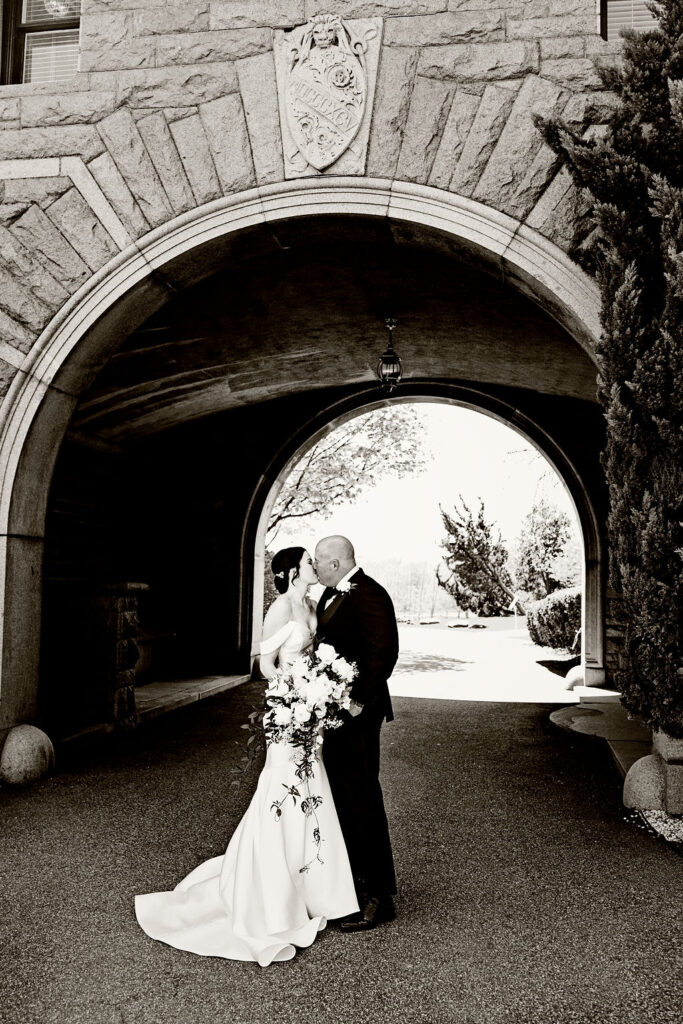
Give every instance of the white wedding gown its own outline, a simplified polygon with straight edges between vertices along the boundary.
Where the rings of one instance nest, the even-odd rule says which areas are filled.
[[[293,958],[297,947],[308,947],[330,919],[345,916],[359,909],[346,850],[319,748],[309,792],[324,798],[316,812],[322,840],[321,863],[314,861],[305,873],[299,869],[316,855],[312,832],[317,823],[287,798],[278,821],[270,808],[274,801],[281,801],[285,791],[283,784],[297,784],[291,759],[295,749],[285,744],[270,744],[253,799],[237,827],[224,854],[201,863],[171,891],[135,896],[137,922],[150,937],[199,955],[257,962],[261,966]],[[299,622],[291,621],[260,647],[263,654],[279,649],[279,665],[289,665],[310,643],[312,636]]]

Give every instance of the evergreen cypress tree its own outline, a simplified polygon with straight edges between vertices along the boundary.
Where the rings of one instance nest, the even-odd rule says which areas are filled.
[[[478,510],[472,511],[460,495],[461,509],[456,502],[450,514],[440,508],[446,535],[442,542],[444,552],[443,559],[448,575],[443,578],[438,567],[436,573],[437,582],[455,601],[460,609],[484,616],[503,615],[514,595],[512,580],[507,569],[508,553],[501,539],[500,530],[494,535],[495,526],[486,519],[484,503],[480,498]]]
[[[565,158],[576,183],[590,193],[595,224],[588,267],[595,273],[602,293],[602,334],[599,346],[599,394],[607,419],[607,445],[602,457],[609,490],[610,568],[613,584],[623,595],[626,620],[626,647],[631,666],[615,679],[627,708],[676,738],[683,735],[683,81],[683,0],[663,0],[651,8],[660,20],[656,31],[624,33],[623,66],[603,73],[605,84],[621,99],[604,136],[591,141],[579,137],[559,121],[536,121],[550,147]]]

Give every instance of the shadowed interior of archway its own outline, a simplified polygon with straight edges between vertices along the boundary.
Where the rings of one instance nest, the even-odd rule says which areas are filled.
[[[52,735],[117,714],[113,694],[135,677],[122,636],[114,653],[100,613],[113,584],[142,583],[149,589],[138,593],[141,634],[138,679],[170,678],[250,671],[253,564],[244,554],[253,545],[258,515],[252,504],[283,447],[309,423],[352,394],[375,393],[374,367],[386,340],[381,318],[391,313],[400,320],[395,340],[405,361],[406,383],[456,382],[520,411],[565,449],[589,491],[601,495],[596,441],[602,422],[595,400],[595,367],[585,352],[549,315],[457,245],[441,239],[437,248],[424,249],[424,234],[398,236],[383,223],[324,219],[305,222],[266,240],[259,233],[210,274],[200,265],[187,274],[195,280],[128,336],[99,372],[76,408],[56,464],[47,513],[40,714]]]

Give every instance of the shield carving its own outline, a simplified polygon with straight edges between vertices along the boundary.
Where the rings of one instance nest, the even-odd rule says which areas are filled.
[[[337,15],[322,15],[305,26],[300,44],[292,48],[292,60],[286,86],[286,104],[288,124],[294,143],[310,165],[321,171],[335,162],[354,140],[362,122],[367,96],[367,84],[363,59],[364,43],[355,38]]]

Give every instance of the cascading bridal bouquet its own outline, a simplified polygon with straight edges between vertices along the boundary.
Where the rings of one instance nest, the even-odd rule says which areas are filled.
[[[262,724],[267,744],[280,743],[287,744],[295,748],[292,759],[298,784],[282,783],[286,791],[281,801],[273,801],[271,808],[277,821],[281,816],[283,806],[289,798],[296,807],[298,800],[305,816],[314,819],[313,839],[316,851],[315,856],[299,870],[305,873],[315,861],[324,863],[320,855],[322,841],[316,812],[323,798],[310,792],[310,782],[314,775],[316,753],[323,740],[323,731],[343,725],[340,715],[343,710],[350,710],[354,703],[350,696],[350,687],[357,674],[356,666],[338,655],[331,645],[323,643],[314,650],[302,654],[289,666],[277,669],[270,681],[265,695],[266,707]]]

